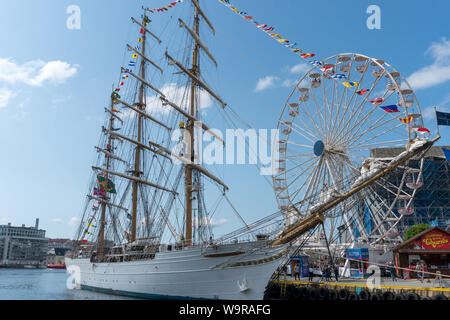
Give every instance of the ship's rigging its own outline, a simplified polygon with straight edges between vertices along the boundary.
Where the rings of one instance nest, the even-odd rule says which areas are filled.
[[[207,209],[207,183],[219,187],[218,198],[224,197],[229,203],[225,193],[229,188],[221,178],[199,162],[196,126],[210,134],[224,146],[223,139],[208,129],[212,127],[203,121],[205,100],[214,105],[227,123],[235,127],[235,119],[244,123],[212,88],[201,73],[203,60],[215,67],[218,63],[201,37],[200,26],[202,21],[208,32],[215,34],[215,30],[196,0],[192,0],[193,19],[190,27],[186,17],[178,19],[178,32],[182,31],[182,36],[167,35],[170,40],[185,38],[185,45],[180,47],[179,41],[174,41],[174,45],[163,43],[161,34],[151,31],[151,20],[144,14],[141,21],[132,18],[133,26],[138,27],[139,35],[136,47],[127,43],[127,55],[132,55],[132,59],[121,70],[118,88],[112,91],[109,108],[105,109],[107,117],[97,149],[98,156],[96,165],[92,166],[93,174],[82,219],[77,237],[82,243],[94,244],[98,258],[103,259],[105,249],[115,245],[134,244],[145,241],[147,246],[158,247],[166,235],[168,242],[172,239],[180,246],[190,247],[196,245],[207,244],[212,237],[211,217],[216,209]],[[228,241],[244,234],[255,240],[263,234],[272,245],[285,244],[300,236],[324,221],[323,212],[346,201],[352,205],[353,195],[366,186],[388,173],[406,160],[402,160],[353,188],[326,203],[320,204],[317,211],[309,212],[307,217],[290,225],[286,225],[286,218],[281,211],[248,225],[230,203],[232,209],[243,223],[244,228],[223,236],[219,241]],[[430,145],[425,145],[407,157],[420,155]],[[335,185],[346,183],[350,186],[356,177],[352,176],[347,181],[335,181]],[[319,194],[313,194],[307,199],[309,204],[317,202]],[[341,204],[342,211],[349,207]],[[203,54],[206,59],[199,59]],[[305,212],[298,213],[305,217]]]
[[[98,153],[97,165],[92,166],[93,175],[82,221],[78,233],[78,237],[82,242],[97,243],[97,256],[101,258],[105,248],[113,243],[131,243],[144,239],[159,244],[167,228],[171,237],[185,246],[201,243],[212,237],[212,229],[204,194],[205,179],[220,186],[219,200],[229,188],[222,180],[200,164],[196,155],[195,125],[199,123],[202,130],[208,131],[210,127],[201,120],[202,98],[208,95],[224,109],[226,104],[206,83],[200,71],[200,56],[202,52],[217,67],[217,62],[200,37],[200,25],[203,20],[207,29],[214,35],[215,30],[197,1],[193,1],[194,20],[191,28],[180,17],[178,24],[187,36],[184,52],[174,51],[180,58],[174,58],[170,47],[166,45],[163,57],[174,70],[164,70],[161,59],[154,59],[153,50],[164,42],[151,29],[150,19],[144,14],[141,21],[132,17],[132,21],[140,30],[137,46],[127,45],[127,51],[133,55],[126,68],[121,68],[119,86],[111,95],[110,107],[105,109],[108,119],[102,129],[102,137],[96,149]],[[172,139],[175,129],[181,133],[177,143],[183,147],[174,152]],[[179,78],[177,82],[162,82],[175,75]],[[212,132],[213,136],[224,145],[222,138]],[[114,191],[107,188],[108,183],[114,186]],[[155,78],[164,84],[158,87]],[[93,219],[98,220],[98,225],[92,224]],[[91,194],[94,188],[99,192]]]

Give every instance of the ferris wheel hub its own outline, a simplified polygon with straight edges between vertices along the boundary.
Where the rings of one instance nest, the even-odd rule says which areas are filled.
[[[314,149],[314,154],[318,157],[322,155],[325,150],[325,146],[323,142],[320,140],[319,140],[314,144],[313,151]]]

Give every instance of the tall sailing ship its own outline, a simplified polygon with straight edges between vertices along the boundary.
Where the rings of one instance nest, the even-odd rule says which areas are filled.
[[[192,0],[187,23],[180,18],[176,22],[184,34],[162,32],[156,35],[145,9],[141,20],[131,18],[139,33],[136,46],[127,45],[127,54],[132,58],[121,71],[117,88],[112,92],[109,107],[104,109],[107,116],[97,148],[97,162],[94,166],[75,246],[70,257],[65,257],[68,271],[79,271],[78,285],[83,289],[143,298],[244,299],[262,299],[266,285],[277,267],[285,257],[291,242],[324,222],[324,213],[429,146],[427,142],[408,152],[374,174],[366,177],[344,194],[327,197],[309,210],[306,218],[291,220],[279,212],[244,226],[219,238],[214,238],[212,230],[213,216],[218,205],[207,198],[218,188],[218,196],[226,199],[227,185],[199,161],[196,130],[204,130],[220,143],[225,143],[205,122],[202,103],[214,101],[219,107],[216,113],[227,112],[227,104],[206,83],[201,69],[200,56],[205,57],[208,64],[218,65],[201,37],[200,26],[203,22],[208,32],[215,33],[214,28],[202,9],[198,0]],[[162,47],[166,48],[161,57],[153,57]],[[170,39],[171,46],[161,41],[162,35]],[[177,131],[179,140],[173,138]],[[167,67],[160,63],[165,60]]]
[[[256,241],[239,241],[238,237],[222,241],[213,240],[211,210],[206,209],[205,188],[207,182],[219,186],[222,198],[229,187],[195,160],[195,124],[200,123],[200,130],[208,131],[209,127],[201,121],[202,95],[208,94],[224,109],[227,104],[201,79],[200,54],[202,50],[213,64],[218,64],[200,38],[200,24],[202,19],[213,34],[214,28],[202,10],[198,1],[192,2],[193,13],[193,28],[181,19],[177,21],[187,36],[186,50],[178,54],[184,62],[176,60],[175,55],[166,51],[163,57],[175,71],[165,68],[149,56],[152,49],[165,43],[151,29],[151,19],[144,13],[142,19],[131,19],[140,32],[136,46],[127,45],[127,51],[132,58],[126,68],[122,68],[118,88],[113,91],[109,108],[105,108],[107,118],[97,150],[99,160],[93,168],[92,180],[77,236],[78,246],[66,260],[69,270],[79,266],[80,275],[79,284],[83,289],[148,298],[261,299],[267,282],[284,255],[286,245],[268,246],[266,237],[259,235]],[[159,89],[151,82],[152,74],[157,77],[175,74],[180,80],[179,85],[169,84],[174,91]],[[180,149],[172,152],[174,143],[171,138],[175,129],[180,133]],[[164,244],[163,239],[172,240],[172,244]]]

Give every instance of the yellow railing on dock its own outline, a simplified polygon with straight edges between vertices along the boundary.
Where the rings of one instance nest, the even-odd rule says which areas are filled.
[[[326,285],[346,287],[363,287],[367,288],[369,286],[365,284],[340,283],[330,282],[325,283],[323,282],[319,283],[315,282],[289,281],[273,280],[272,282],[276,283],[285,284],[295,284],[312,285],[312,284],[321,286]],[[408,290],[414,290],[433,291],[450,292],[450,288],[441,288],[419,287],[412,287],[394,286],[378,285],[373,288],[381,289],[385,289]]]

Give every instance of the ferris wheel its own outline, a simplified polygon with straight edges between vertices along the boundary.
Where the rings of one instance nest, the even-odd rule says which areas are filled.
[[[418,139],[426,139],[430,133],[424,126],[419,104],[414,93],[403,76],[385,61],[354,53],[343,53],[328,58],[323,61],[313,61],[314,67],[300,79],[287,100],[278,122],[280,137],[278,143],[279,154],[275,160],[277,168],[272,177],[274,190],[279,207],[288,225],[307,216],[320,199],[347,190],[356,179],[383,165]],[[423,185],[422,171],[423,159],[412,159],[389,175],[376,181],[360,191],[349,202],[340,204],[326,212],[326,228],[330,242],[359,241],[373,243],[399,240],[398,225],[402,217],[414,213],[413,200],[416,190]],[[342,234],[346,235],[347,239],[342,239]]]

